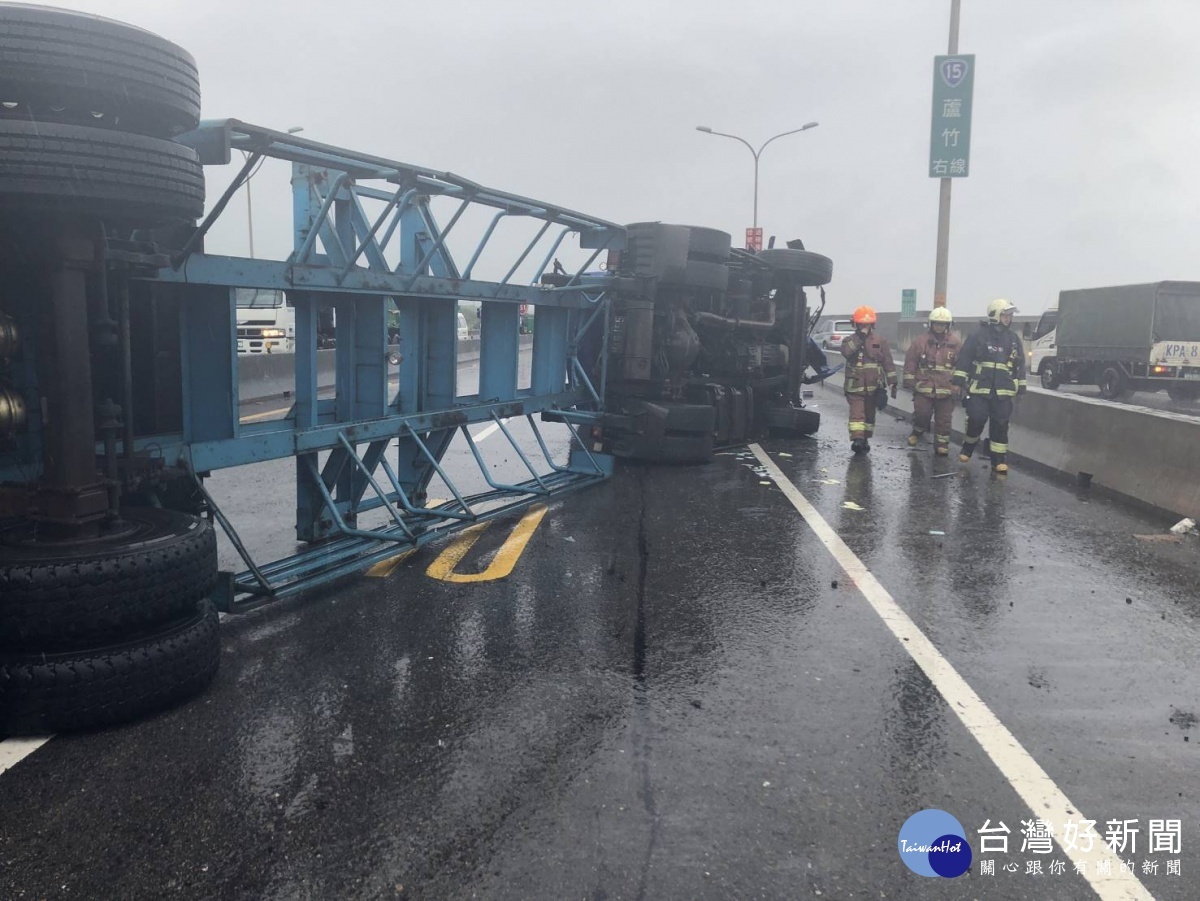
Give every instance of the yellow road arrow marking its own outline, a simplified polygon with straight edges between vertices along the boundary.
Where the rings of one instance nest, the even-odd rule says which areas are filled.
[[[461,574],[454,571],[459,562],[464,558],[491,522],[485,522],[468,528],[459,535],[426,570],[426,576],[443,581],[455,583],[470,583],[496,580],[509,575],[547,511],[546,505],[539,504],[533,506],[514,528],[485,570],[478,573]]]

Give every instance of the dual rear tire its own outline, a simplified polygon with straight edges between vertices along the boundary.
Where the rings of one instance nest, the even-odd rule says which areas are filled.
[[[198,692],[214,678],[220,658],[217,612],[207,597],[217,576],[216,542],[210,523],[170,510],[129,507],[94,540],[55,541],[31,517],[0,527],[0,737],[100,727],[122,722],[168,707]],[[204,212],[204,175],[196,152],[170,138],[197,127],[200,109],[200,83],[192,56],[169,41],[123,23],[71,11],[18,4],[0,4],[0,242],[19,256],[54,244],[46,238],[94,234],[101,222],[106,234],[124,238],[130,230],[192,223]]]
[[[217,565],[215,536],[210,523],[186,514],[151,508],[126,508],[116,526],[107,535],[88,541],[52,542],[41,539],[30,526],[13,527],[0,534],[0,736],[85,729],[126,721],[169,706],[199,691],[215,677],[220,649],[216,610],[207,598],[215,581]]]

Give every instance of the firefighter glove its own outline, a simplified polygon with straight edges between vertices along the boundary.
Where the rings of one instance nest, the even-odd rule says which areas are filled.
[[[1023,385],[1017,388],[1017,396],[1021,396],[1026,395],[1027,387]]]
[[[892,383],[890,390],[890,395],[892,399],[896,399],[898,392],[898,387],[896,383]]]

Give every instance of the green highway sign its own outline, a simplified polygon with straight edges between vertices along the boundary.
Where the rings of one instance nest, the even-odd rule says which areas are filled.
[[[930,177],[941,178],[967,177],[969,173],[969,157],[971,114],[975,61],[974,54],[935,57],[930,159],[928,173]]]
[[[916,289],[902,289],[901,317],[912,317],[916,314],[917,294]]]

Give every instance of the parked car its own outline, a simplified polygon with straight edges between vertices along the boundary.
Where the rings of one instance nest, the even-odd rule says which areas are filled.
[[[823,349],[839,349],[843,340],[854,333],[853,322],[849,319],[827,319],[819,323],[812,336],[813,340]]]

